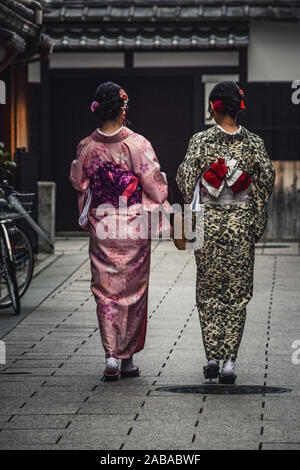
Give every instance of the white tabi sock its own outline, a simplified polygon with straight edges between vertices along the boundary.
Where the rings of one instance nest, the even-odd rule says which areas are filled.
[[[230,372],[234,370],[235,365],[235,361],[234,361],[226,360],[228,361],[224,361],[223,366],[223,371],[228,372]]]
[[[217,366],[219,365],[219,361],[215,360],[208,360],[208,361],[207,365],[210,366]]]
[[[108,357],[110,358],[106,358],[106,368],[109,369],[118,369],[118,360],[114,357]]]
[[[121,370],[124,371],[128,372],[134,369],[135,367],[133,363],[133,357],[130,358],[122,360]]]

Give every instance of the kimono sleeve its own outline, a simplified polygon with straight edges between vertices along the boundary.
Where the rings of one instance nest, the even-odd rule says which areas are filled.
[[[89,178],[84,168],[84,164],[86,159],[87,154],[86,150],[87,144],[87,139],[83,139],[77,146],[76,158],[72,161],[71,165],[70,176],[70,180],[73,187],[78,191],[84,192],[87,188],[89,184]]]
[[[176,177],[176,181],[177,185],[183,196],[184,202],[189,204],[192,202],[196,185],[198,180],[200,177],[200,168],[198,152],[199,148],[199,139],[196,133],[190,140],[185,158],[179,167],[177,173]]]
[[[259,138],[259,147],[256,155],[252,177],[252,183],[251,187],[252,197],[252,201],[254,209],[254,223],[255,241],[257,242],[263,234],[267,224],[268,218],[267,205],[273,190],[276,173],[274,168],[265,148],[263,140]]]
[[[166,201],[168,194],[168,186],[166,178],[162,172],[161,173],[160,165],[150,142],[146,139],[142,137],[141,145],[138,151],[134,152],[132,160],[133,171],[138,178],[144,191],[151,201],[157,204],[162,204]]]

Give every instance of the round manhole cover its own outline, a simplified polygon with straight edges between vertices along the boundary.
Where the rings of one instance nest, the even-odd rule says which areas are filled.
[[[202,385],[193,385],[179,386],[161,387],[156,389],[157,391],[166,392],[180,393],[187,394],[225,394],[231,395],[238,394],[273,394],[289,392],[291,391],[291,389],[279,387],[273,387],[254,385],[230,385],[208,384]]]

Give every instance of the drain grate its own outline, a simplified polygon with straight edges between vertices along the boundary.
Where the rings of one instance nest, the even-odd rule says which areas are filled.
[[[207,395],[212,394],[237,395],[244,394],[273,394],[289,392],[291,391],[291,389],[279,387],[275,387],[254,385],[230,385],[208,384],[203,385],[192,385],[180,386],[160,387],[156,389],[156,391],[177,393],[188,394],[203,394]]]

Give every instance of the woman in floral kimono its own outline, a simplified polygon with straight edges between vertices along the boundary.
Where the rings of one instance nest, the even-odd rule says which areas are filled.
[[[99,85],[90,109],[97,118],[100,127],[78,144],[76,158],[72,163],[70,177],[72,185],[78,192],[79,210],[82,214],[84,203],[86,208],[89,193],[91,197],[85,228],[90,232],[89,251],[92,275],[91,286],[97,305],[97,314],[102,342],[106,355],[106,368],[104,372],[106,379],[114,380],[119,378],[120,373],[118,359],[122,359],[121,370],[121,377],[131,377],[139,375],[139,370],[133,363],[133,355],[144,347],[146,333],[148,289],[150,265],[151,240],[139,234],[138,223],[141,209],[151,210],[158,207],[167,200],[168,189],[165,177],[161,172],[159,163],[149,141],[125,126],[125,114],[128,98],[124,90],[116,84],[109,82]],[[99,212],[99,206],[107,209]],[[124,202],[125,208],[118,204]]]
[[[194,135],[190,140],[186,156],[177,173],[177,182],[186,203],[191,203],[197,195],[204,206],[204,243],[203,248],[195,251],[197,268],[196,295],[202,333],[208,363],[204,368],[204,378],[211,379],[219,377],[219,383],[234,383],[236,378],[234,367],[243,332],[246,316],[246,306],[252,297],[255,244],[263,234],[267,221],[266,205],[273,189],[275,172],[267,153],[262,139],[236,123],[238,112],[244,107],[243,92],[236,83],[227,81],[216,84],[209,97],[209,111],[216,123],[213,127]],[[225,361],[219,374],[219,360]]]

